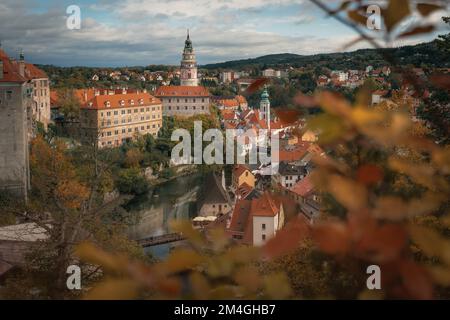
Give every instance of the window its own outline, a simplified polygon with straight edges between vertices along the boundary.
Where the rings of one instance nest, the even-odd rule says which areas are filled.
[[[126,113],[125,109],[124,111],[123,109],[121,112],[122,115],[125,115]]]
[[[12,93],[14,92],[10,91],[6,91],[6,100],[12,100]]]
[[[140,111],[142,112],[145,112],[145,109],[143,108],[142,107]]]
[[[139,109],[134,109],[134,113],[138,113],[139,111]]]
[[[262,230],[266,230],[266,224],[262,224]]]
[[[266,236],[264,233],[262,236],[262,240],[265,241],[266,240]]]

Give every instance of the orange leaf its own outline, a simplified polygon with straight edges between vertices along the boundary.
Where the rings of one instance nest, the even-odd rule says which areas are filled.
[[[429,25],[425,26],[418,26],[410,30],[403,33],[398,36],[399,38],[411,36],[424,33],[428,33],[434,30],[436,28],[432,25]]]
[[[419,3],[418,5],[417,3],[417,9],[420,13],[421,15],[426,17],[435,11],[440,10],[445,8],[443,7],[438,5],[432,4],[423,3]]]
[[[403,282],[403,285],[410,297],[408,298],[424,300],[428,300],[433,299],[433,286],[430,277],[425,269],[414,262],[405,260],[400,263],[399,267]]]
[[[269,82],[269,79],[267,78],[260,78],[258,79],[257,79],[248,87],[246,91],[248,94],[252,94],[259,90],[260,88]]]
[[[301,218],[297,218],[296,220],[290,222],[281,230],[276,234],[276,236],[268,241],[263,248],[263,252],[267,257],[272,259],[284,255],[288,254],[296,250],[300,246],[300,241],[306,238],[309,234],[309,229],[307,225],[305,220]]]
[[[345,254],[349,251],[351,243],[351,238],[350,234],[349,229],[345,224],[337,222],[333,222],[315,226],[312,231],[313,237],[322,251],[329,254]]]
[[[362,166],[358,169],[357,176],[357,181],[363,184],[368,186],[376,184],[381,181],[382,181],[383,177],[383,170],[379,167],[375,165],[369,164],[367,164]]]
[[[406,232],[403,227],[393,224],[386,224],[377,228],[372,232],[366,234],[358,245],[358,249],[362,255],[371,260],[377,262],[386,262],[394,260],[398,257],[406,245],[407,241],[407,237]]]
[[[440,74],[442,75],[434,75],[430,76],[430,80],[435,86],[440,87],[445,89],[450,90],[450,76],[448,75],[444,75]]]

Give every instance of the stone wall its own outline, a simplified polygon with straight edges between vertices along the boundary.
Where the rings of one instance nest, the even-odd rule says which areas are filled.
[[[14,194],[21,197],[26,198],[29,185],[29,167],[28,163],[29,151],[28,143],[29,137],[27,116],[30,111],[31,93],[29,84],[9,83],[0,83],[0,190],[8,190]]]

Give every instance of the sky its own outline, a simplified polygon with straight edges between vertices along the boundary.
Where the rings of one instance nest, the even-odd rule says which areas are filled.
[[[354,31],[327,16],[307,0],[98,0],[94,1],[80,0],[0,0],[0,40],[3,48],[11,57],[16,57],[21,48],[25,52],[26,60],[36,64],[52,64],[60,66],[87,66],[110,67],[158,64],[179,65],[187,29],[189,29],[199,65],[217,62],[249,58],[278,53],[314,54],[343,51],[345,45],[356,38]],[[69,5],[77,5],[81,11],[81,29],[71,31],[66,24],[69,15],[66,11]],[[431,40],[439,33],[449,32],[444,24],[440,22],[438,32],[429,36],[409,39],[393,45],[413,44]],[[428,18],[436,23],[446,12],[441,10]],[[364,43],[359,43],[351,49],[370,47]],[[333,6],[336,0],[326,0],[327,5]],[[406,27],[410,22],[406,21],[401,27]]]

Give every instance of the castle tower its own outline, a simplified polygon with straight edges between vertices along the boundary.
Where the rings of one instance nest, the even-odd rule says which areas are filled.
[[[263,93],[261,94],[260,107],[259,113],[260,115],[260,120],[266,120],[268,129],[270,130],[270,105],[269,94],[266,87],[265,86]]]
[[[181,86],[198,86],[197,71],[197,67],[195,55],[192,43],[190,39],[189,30],[188,31],[187,36],[181,62]]]

